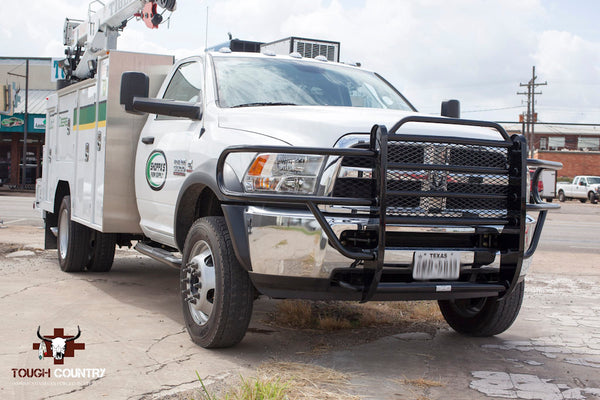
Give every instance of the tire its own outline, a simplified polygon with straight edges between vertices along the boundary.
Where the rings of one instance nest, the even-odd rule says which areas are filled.
[[[564,202],[566,199],[566,198],[563,191],[559,191],[558,195],[558,199],[560,202]]]
[[[595,193],[593,191],[589,191],[591,192],[588,192],[588,198],[591,204],[597,204],[598,200]]]
[[[254,296],[254,289],[248,274],[239,263],[235,255],[224,217],[208,217],[197,220],[192,226],[186,238],[180,275],[180,283],[183,314],[187,330],[193,342],[205,348],[220,348],[233,346],[241,341],[245,335],[251,318]]]
[[[520,310],[523,298],[524,290],[524,281],[521,281],[511,294],[500,300],[496,297],[481,298],[473,299],[439,300],[438,303],[441,312],[448,324],[456,331],[462,334],[471,336],[484,337],[496,335],[502,333],[510,327],[516,318]]]
[[[71,220],[71,207],[70,196],[64,196],[61,203],[58,218],[58,242],[57,249],[59,264],[62,271],[67,272],[79,272],[83,270],[89,260],[90,250],[90,232],[89,228]]]
[[[112,233],[104,233],[96,231],[92,231],[90,243],[91,248],[90,257],[86,266],[88,271],[93,272],[108,272],[112,267],[114,259],[116,242],[116,234]]]

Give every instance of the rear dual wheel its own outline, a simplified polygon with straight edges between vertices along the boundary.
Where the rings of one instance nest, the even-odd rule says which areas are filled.
[[[70,196],[64,196],[61,204],[58,217],[58,238],[57,243],[59,264],[62,271],[67,272],[80,272],[86,269],[92,272],[106,272],[111,269],[114,257],[116,241],[116,234],[110,234],[98,232],[76,222],[71,219],[71,205]]]
[[[112,267],[114,259],[116,243],[116,234],[112,233],[103,233],[94,230],[91,234],[89,259],[86,265],[87,270],[91,272],[108,272]]]

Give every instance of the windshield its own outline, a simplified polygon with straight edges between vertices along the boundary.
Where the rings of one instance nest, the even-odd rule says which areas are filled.
[[[219,107],[241,107],[275,105],[334,106],[379,108],[412,111],[411,106],[390,85],[373,73],[355,68],[345,67],[340,65],[310,62],[286,59],[243,57],[214,57]]]

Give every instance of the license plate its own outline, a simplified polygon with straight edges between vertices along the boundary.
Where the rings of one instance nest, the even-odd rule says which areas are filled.
[[[433,280],[437,279],[444,280],[458,280],[460,273],[460,268],[461,252],[446,252],[424,251],[417,251],[414,253],[412,277],[416,280]]]

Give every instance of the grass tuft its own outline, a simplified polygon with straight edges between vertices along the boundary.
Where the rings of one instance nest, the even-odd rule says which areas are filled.
[[[241,377],[238,385],[230,388],[222,395],[218,396],[209,392],[197,372],[196,373],[203,389],[199,400],[309,400],[315,399],[324,400],[359,400],[359,397],[350,394],[343,390],[348,387],[349,381],[346,375],[338,371],[316,365],[287,362],[273,362],[263,364],[258,368],[256,378],[247,378]]]
[[[264,377],[260,378],[251,378],[247,379],[243,377],[240,378],[240,382],[238,386],[229,390],[222,396],[218,396],[207,389],[197,371],[195,372],[201,384],[202,390],[200,400],[290,400],[288,395],[290,390],[287,383],[278,378],[277,379]]]

